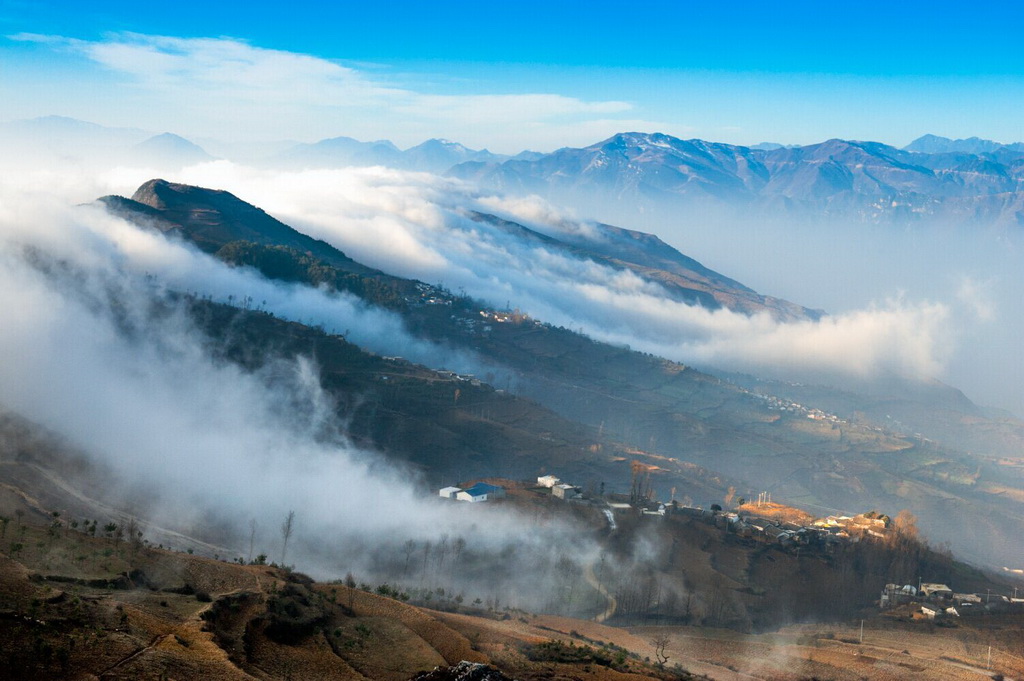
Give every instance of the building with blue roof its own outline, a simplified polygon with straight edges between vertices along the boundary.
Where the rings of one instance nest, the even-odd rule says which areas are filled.
[[[477,502],[482,502],[505,497],[505,491],[503,487],[497,486],[482,482],[479,482],[474,485],[458,492],[455,498],[460,501]]]

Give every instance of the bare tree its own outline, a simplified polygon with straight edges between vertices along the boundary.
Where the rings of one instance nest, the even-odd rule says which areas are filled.
[[[143,544],[142,538],[143,534],[139,523],[136,517],[133,515],[128,518],[127,531],[130,552],[129,555],[129,565],[134,568],[136,558]]]
[[[351,572],[348,572],[345,577],[344,583],[348,590],[348,606],[350,611],[354,606],[355,592],[357,587],[357,583],[354,576]]]
[[[907,509],[903,509],[897,515],[891,524],[894,536],[900,539],[914,541],[918,538],[919,531],[917,525],[917,520],[913,513]]]
[[[442,535],[435,552],[437,554],[438,566],[439,571],[443,569],[444,562],[448,549],[449,536],[446,533]]]
[[[257,524],[255,518],[251,518],[249,522],[250,531],[249,544],[249,551],[248,556],[247,563],[251,563],[254,547],[254,542]]]
[[[289,540],[293,532],[293,526],[295,514],[294,510],[290,510],[281,526],[281,532],[283,540],[282,556],[281,565],[286,566],[286,554]]]
[[[452,574],[453,578],[456,569],[459,563],[460,556],[466,545],[466,541],[462,536],[458,536],[455,540],[453,544]]]
[[[422,547],[423,551],[423,566],[421,576],[421,584],[426,577],[427,567],[431,549],[432,545],[430,541],[428,540],[423,543]]]
[[[668,634],[659,634],[650,640],[655,647],[656,657],[659,667],[663,668],[669,659],[669,657],[666,653],[666,648],[670,641]]]
[[[409,539],[404,543],[405,563],[403,571],[403,577],[407,575],[412,553],[416,550],[416,543],[413,539]]]

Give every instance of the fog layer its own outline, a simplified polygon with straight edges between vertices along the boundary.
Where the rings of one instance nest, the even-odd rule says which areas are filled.
[[[590,261],[470,218],[471,209],[498,214],[556,238],[602,240],[601,226],[573,216],[534,197],[504,197],[443,178],[377,168],[292,172],[260,171],[222,162],[193,167],[182,174],[185,182],[228,189],[244,199],[258,200],[262,207],[296,228],[334,244],[356,259],[389,272],[434,283],[481,298],[494,307],[514,306],[541,320],[579,330],[594,337],[686,362],[799,378],[814,372],[869,378],[883,372],[923,379],[951,379],[951,368],[964,364],[966,344],[977,341],[999,313],[999,296],[1007,283],[979,276],[975,264],[937,275],[910,289],[888,273],[909,256],[899,234],[893,234],[891,254],[877,241],[868,247],[883,251],[878,259],[861,262],[851,256],[835,259],[839,292],[828,294],[820,278],[832,260],[829,253],[811,254],[827,240],[809,241],[802,257],[818,267],[806,267],[806,297],[801,295],[801,269],[766,242],[768,237],[734,227],[727,237],[706,224],[675,225],[661,234],[687,254],[767,295],[785,295],[794,302],[811,306],[826,304],[829,315],[818,321],[782,323],[766,315],[747,316],[724,309],[713,310],[673,301],[662,287],[631,272]],[[751,252],[758,252],[761,262],[746,279]],[[955,247],[970,235],[957,234],[947,245]],[[783,243],[793,245],[801,233],[797,228]],[[982,398],[1001,394],[994,389],[978,396]],[[777,281],[767,273],[779,269]],[[866,285],[857,289],[858,275]]]
[[[212,357],[209,340],[195,329],[179,296],[168,293],[178,285],[215,292],[242,291],[264,295],[281,309],[327,308],[340,324],[394,337],[392,343],[410,342],[397,320],[338,296],[271,285],[250,271],[232,270],[196,252],[112,217],[96,206],[69,206],[62,197],[47,198],[5,189],[0,200],[0,302],[12,321],[0,328],[0,408],[16,412],[60,436],[116,475],[122,485],[147,491],[147,505],[134,511],[166,527],[192,529],[244,556],[250,519],[260,528],[256,549],[283,561],[282,539],[277,529],[290,509],[296,512],[296,529],[287,561],[323,577],[340,577],[349,569],[362,576],[394,576],[401,547],[411,540],[421,547],[461,538],[467,555],[497,556],[508,546],[517,550],[501,562],[509,576],[499,583],[475,583],[471,574],[455,580],[458,587],[521,595],[520,605],[540,607],[548,593],[519,587],[516,576],[535,564],[541,569],[559,557],[546,547],[572,541],[558,523],[544,523],[504,510],[442,502],[407,471],[395,469],[374,453],[360,450],[347,441],[330,395],[323,391],[314,359],[272,360],[255,373]],[[591,550],[584,537],[575,554],[586,561]],[[481,521],[489,524],[486,536],[473,530]],[[456,579],[446,572],[444,585]]]

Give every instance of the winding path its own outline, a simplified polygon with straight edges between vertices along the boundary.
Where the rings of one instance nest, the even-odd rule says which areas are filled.
[[[596,578],[593,571],[593,565],[587,565],[584,571],[584,577],[588,584],[601,594],[608,601],[608,607],[601,613],[595,616],[592,620],[598,623],[603,623],[615,614],[617,607],[617,600]]]

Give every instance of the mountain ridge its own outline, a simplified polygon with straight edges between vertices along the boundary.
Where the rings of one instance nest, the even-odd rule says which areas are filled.
[[[352,166],[374,166],[378,165],[406,170],[441,173],[460,163],[471,162],[491,163],[506,160],[513,157],[493,153],[487,150],[473,150],[457,142],[436,138],[432,138],[403,150],[388,140],[364,142],[348,137],[334,137],[311,143],[297,144],[279,153],[271,160],[289,167],[304,169]]]
[[[124,216],[140,213],[154,220],[151,225],[163,232],[170,232],[185,236],[206,252],[215,252],[228,243],[241,240],[279,244],[312,253],[335,266],[347,271],[376,274],[376,270],[361,265],[331,245],[303,234],[282,223],[258,208],[239,199],[228,191],[203,189],[154,178],[140,186],[130,199],[116,196],[107,196],[100,199],[113,213]]]
[[[624,214],[662,211],[667,218],[679,207],[711,207],[746,215],[763,215],[766,209],[781,215],[834,215],[869,221],[920,219],[926,216],[1024,224],[1024,146],[1003,145],[980,154],[954,150],[955,146],[940,153],[925,153],[879,143],[832,139],[806,146],[754,148],[695,139],[684,140],[659,133],[621,133],[586,147],[560,149],[536,159],[486,163],[472,162],[458,165],[447,171],[450,176],[509,193],[533,193],[595,212],[609,212],[620,220]]]

